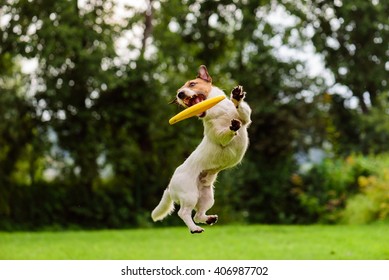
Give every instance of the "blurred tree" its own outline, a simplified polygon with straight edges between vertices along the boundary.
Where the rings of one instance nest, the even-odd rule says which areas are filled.
[[[375,131],[374,127],[367,128],[365,118],[372,118],[368,116],[359,116],[359,112],[367,115],[379,105],[379,95],[389,90],[388,78],[389,70],[388,66],[389,56],[388,48],[389,44],[389,20],[387,14],[389,7],[388,1],[360,0],[350,2],[341,0],[329,1],[314,0],[304,1],[287,1],[282,1],[289,10],[301,19],[301,25],[305,30],[305,34],[312,40],[317,52],[323,56],[326,67],[331,70],[335,84],[343,86],[348,92],[345,98],[345,92],[337,87],[333,89],[335,95],[331,112],[338,135],[337,139],[340,143],[333,143],[339,146],[338,151],[345,154],[355,151],[366,153],[382,150],[382,146],[377,149],[375,145],[380,145],[381,140],[377,137],[370,135],[368,131]],[[353,98],[357,100],[353,106],[348,105]],[[385,114],[381,117],[386,118]]]
[[[30,99],[26,97],[24,84],[27,83],[26,77],[20,73],[20,69],[16,66],[12,57],[9,53],[2,52],[1,43],[0,45],[0,216],[4,215],[8,216],[11,212],[9,205],[9,195],[16,183],[19,183],[23,179],[17,176],[18,164],[22,160],[27,161],[28,165],[24,177],[30,183],[34,181],[36,173],[33,167],[37,159],[40,155],[34,151],[38,144],[37,135],[35,112]]]
[[[98,176],[98,168],[97,159],[101,152],[101,135],[99,128],[100,112],[95,111],[94,104],[100,93],[108,87],[112,76],[111,64],[115,55],[114,46],[117,30],[111,19],[113,7],[113,1],[85,1],[82,6],[76,0],[68,1],[28,1],[22,0],[9,3],[7,8],[11,19],[7,27],[6,41],[9,49],[28,58],[38,58],[39,64],[38,75],[42,84],[36,90],[35,98],[40,110],[42,119],[57,134],[59,146],[66,151],[74,161],[73,172],[68,176],[79,183],[83,190],[90,194],[94,181]]]
[[[302,19],[302,24],[307,28],[317,51],[324,56],[326,65],[332,72],[335,78],[335,82],[348,87],[354,96],[358,98],[360,110],[365,113],[369,112],[369,107],[376,105],[377,96],[389,87],[387,76],[389,71],[387,64],[389,57],[387,50],[389,43],[389,20],[387,16],[389,5],[387,1],[362,0],[352,1],[332,1],[310,0],[308,1],[285,1],[288,8]]]

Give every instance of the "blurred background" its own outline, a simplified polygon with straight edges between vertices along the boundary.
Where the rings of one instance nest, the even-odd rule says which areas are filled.
[[[241,83],[247,92],[247,99],[253,110],[249,149],[241,165],[220,174],[216,186],[216,204],[211,211],[219,214],[221,223],[314,224],[389,222],[389,2],[380,0],[329,1],[315,0],[225,0],[215,1],[193,0],[57,0],[0,0],[0,230],[78,229],[152,227],[150,212],[158,202],[174,170],[193,150],[202,138],[202,123],[194,118],[170,127],[167,120],[179,111],[178,107],[168,104],[183,83],[196,76],[199,65],[206,64],[216,86],[229,93],[233,86]],[[174,215],[157,226],[182,224]]]

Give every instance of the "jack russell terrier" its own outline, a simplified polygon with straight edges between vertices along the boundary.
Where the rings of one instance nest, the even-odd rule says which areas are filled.
[[[204,130],[204,137],[198,146],[184,162],[175,171],[167,188],[164,192],[161,201],[151,214],[153,221],[161,220],[174,211],[174,203],[181,205],[178,214],[188,227],[191,233],[201,233],[205,230],[194,223],[205,223],[209,225],[215,224],[218,219],[218,215],[207,215],[206,212],[214,205],[214,183],[218,173],[222,170],[232,167],[240,163],[247,149],[249,142],[247,129],[251,122],[250,118],[251,110],[248,104],[244,101],[245,93],[242,86],[237,86],[232,90],[230,99],[225,99],[199,116],[203,120]],[[209,74],[206,67],[201,65],[196,79],[187,81],[177,92],[175,102],[186,108],[209,98],[225,94],[222,90],[212,84],[212,79]],[[197,211],[193,220],[192,216],[192,210]]]

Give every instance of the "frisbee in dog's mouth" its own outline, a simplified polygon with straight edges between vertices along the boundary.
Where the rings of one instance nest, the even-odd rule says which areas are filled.
[[[186,106],[186,108],[188,108],[201,102],[207,99],[206,98],[203,94],[196,94],[190,97],[185,98],[183,101]],[[197,115],[199,117],[204,117],[206,115],[206,111],[203,112]]]
[[[183,101],[186,106],[186,107],[190,107],[207,99],[206,98],[203,94],[196,94],[190,97],[185,98]]]
[[[185,100],[192,106],[187,107],[187,108],[170,119],[168,123],[173,124],[180,121],[190,117],[197,116],[204,117],[205,115],[205,111],[209,109],[214,106],[225,98],[224,94],[223,96],[218,96],[208,99],[201,101],[199,101],[201,98],[200,99],[196,97],[189,97],[191,98]]]

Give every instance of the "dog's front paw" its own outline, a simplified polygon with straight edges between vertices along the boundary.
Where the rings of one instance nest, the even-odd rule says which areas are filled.
[[[243,86],[239,85],[235,87],[234,87],[232,91],[231,92],[231,99],[237,108],[239,105],[240,101],[244,99],[246,94],[243,89]]]
[[[232,119],[231,122],[230,130],[235,132],[240,129],[241,125],[241,122],[240,121],[236,119]]]

